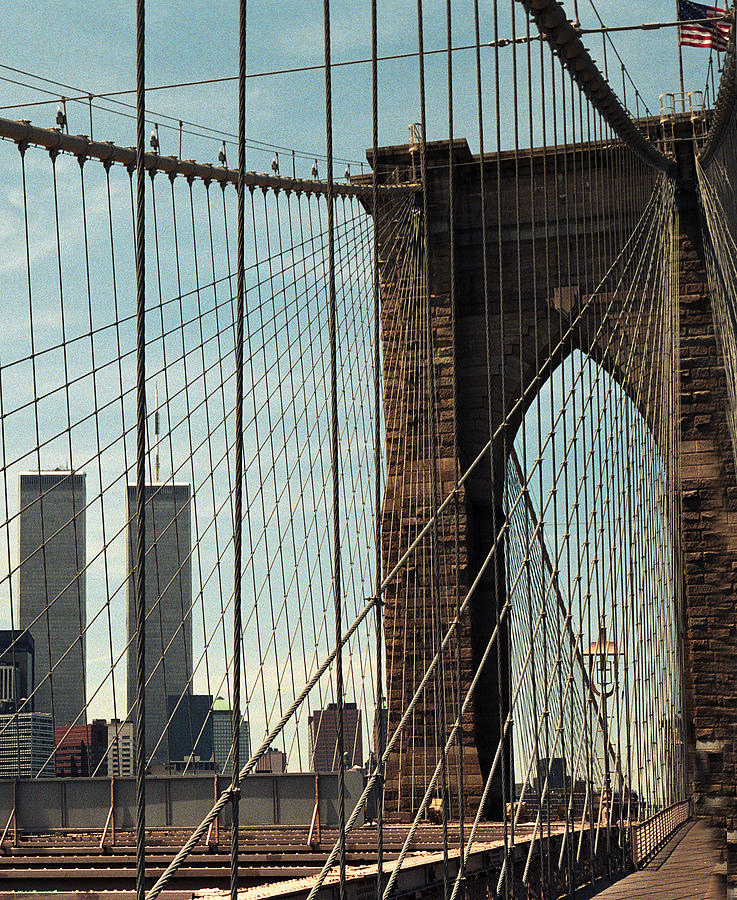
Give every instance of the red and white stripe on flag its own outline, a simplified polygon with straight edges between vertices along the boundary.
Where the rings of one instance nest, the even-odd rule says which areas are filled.
[[[715,7],[692,3],[687,0],[679,2],[679,16],[681,20],[679,27],[679,43],[684,46],[690,46],[715,49],[722,52],[727,51],[730,27],[730,23],[723,19],[717,20],[713,23],[703,23],[689,22],[687,18],[710,18],[724,15],[725,10]]]

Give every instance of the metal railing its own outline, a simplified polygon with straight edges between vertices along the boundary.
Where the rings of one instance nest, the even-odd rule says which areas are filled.
[[[659,96],[660,104],[660,122],[664,152],[668,152],[667,143],[672,144],[675,139],[675,123],[678,118],[688,117],[692,123],[694,140],[699,149],[707,137],[708,125],[707,110],[703,91],[699,90],[662,93]]]
[[[635,868],[639,869],[656,855],[678,828],[690,818],[690,801],[686,800],[674,804],[660,811],[642,822],[632,824],[632,857]]]
[[[688,114],[693,119],[702,115],[706,110],[703,91],[698,90],[679,92],[668,92],[659,94],[661,118],[669,118],[679,114]]]

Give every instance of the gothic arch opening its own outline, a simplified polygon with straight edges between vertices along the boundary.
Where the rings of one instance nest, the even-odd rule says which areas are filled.
[[[504,517],[504,594],[508,616],[509,678],[507,704],[512,726],[511,754],[516,796],[578,819],[600,816],[646,815],[678,799],[684,776],[680,618],[679,511],[669,417],[653,407],[671,402],[663,389],[643,397],[623,388],[602,364],[574,349],[554,370],[529,405],[513,438],[505,446]],[[657,433],[648,422],[660,423]]]

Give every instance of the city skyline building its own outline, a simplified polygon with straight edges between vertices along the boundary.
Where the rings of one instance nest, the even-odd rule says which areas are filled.
[[[21,630],[29,630],[34,640],[35,688],[33,712],[51,714],[57,727],[86,723],[85,633],[86,629],[86,479],[85,473],[59,469],[53,471],[21,472],[19,477],[19,625]]]
[[[279,774],[286,772],[287,760],[286,754],[282,751],[276,748],[269,748],[258,760],[256,766],[256,771],[264,773]]]
[[[567,771],[567,762],[565,757],[540,757],[537,761],[537,779],[534,787],[539,797],[544,792],[547,780],[547,790],[551,793],[564,793],[568,788],[569,779]]]
[[[186,483],[157,483],[146,485],[144,494],[146,542],[145,549],[146,640],[145,659],[146,694],[145,699],[146,754],[149,764],[168,767],[170,759],[167,707],[168,697],[191,693],[192,658],[190,485]],[[127,539],[127,685],[128,717],[136,721],[136,623],[135,606],[136,486],[129,484],[126,491]]]
[[[55,729],[55,773],[57,777],[78,777],[107,776],[106,760],[108,739],[108,722],[103,719],[95,719],[91,724],[68,727],[58,725]]]
[[[212,695],[204,694],[185,694],[182,698],[178,695],[170,695],[167,699],[167,709],[169,724],[170,771],[182,771],[191,774],[197,771],[214,769],[213,754]]]
[[[216,772],[229,775],[232,771],[232,711],[227,702],[221,697],[217,697],[213,704],[212,720],[213,736],[213,754],[215,762]],[[250,757],[250,730],[249,723],[244,717],[241,721],[239,733],[239,758],[238,769],[242,769]]]
[[[341,762],[338,758],[337,735],[338,716],[337,711],[337,703],[329,703],[325,708],[312,711],[308,718],[309,750],[312,772],[337,771]],[[361,713],[355,702],[345,702],[343,710],[344,751],[347,756],[347,767],[363,766],[362,724]]]
[[[55,776],[55,749],[53,720],[50,713],[21,713],[0,714],[0,778],[50,778]]]
[[[24,632],[9,630],[0,630],[0,712],[4,713],[17,711],[22,706],[24,712],[33,712],[34,660],[34,639],[30,632]]]
[[[106,762],[108,775],[117,777],[134,775],[135,761],[134,757],[135,735],[135,726],[133,722],[113,719],[107,724],[107,745]]]

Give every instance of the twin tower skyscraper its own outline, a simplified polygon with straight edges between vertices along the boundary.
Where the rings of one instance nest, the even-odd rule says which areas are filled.
[[[90,555],[87,546],[87,497],[85,473],[65,470],[20,473],[19,561],[19,627],[33,636],[35,647],[35,691],[26,711],[51,713],[56,727],[87,723],[87,596],[90,585],[95,593],[94,611],[112,600],[116,585],[104,583],[109,573],[117,568],[114,561],[104,559],[110,551],[100,543]],[[192,616],[190,484],[169,482],[145,485],[146,534],[146,751],[152,763],[168,764],[167,723],[167,698],[192,693]],[[136,486],[128,485],[126,491],[126,645],[128,718],[136,718],[135,587],[134,570],[136,555]],[[104,662],[93,671],[98,682],[110,677]],[[109,521],[105,532],[116,533],[115,521]],[[101,508],[97,497],[91,506],[97,511]]]

